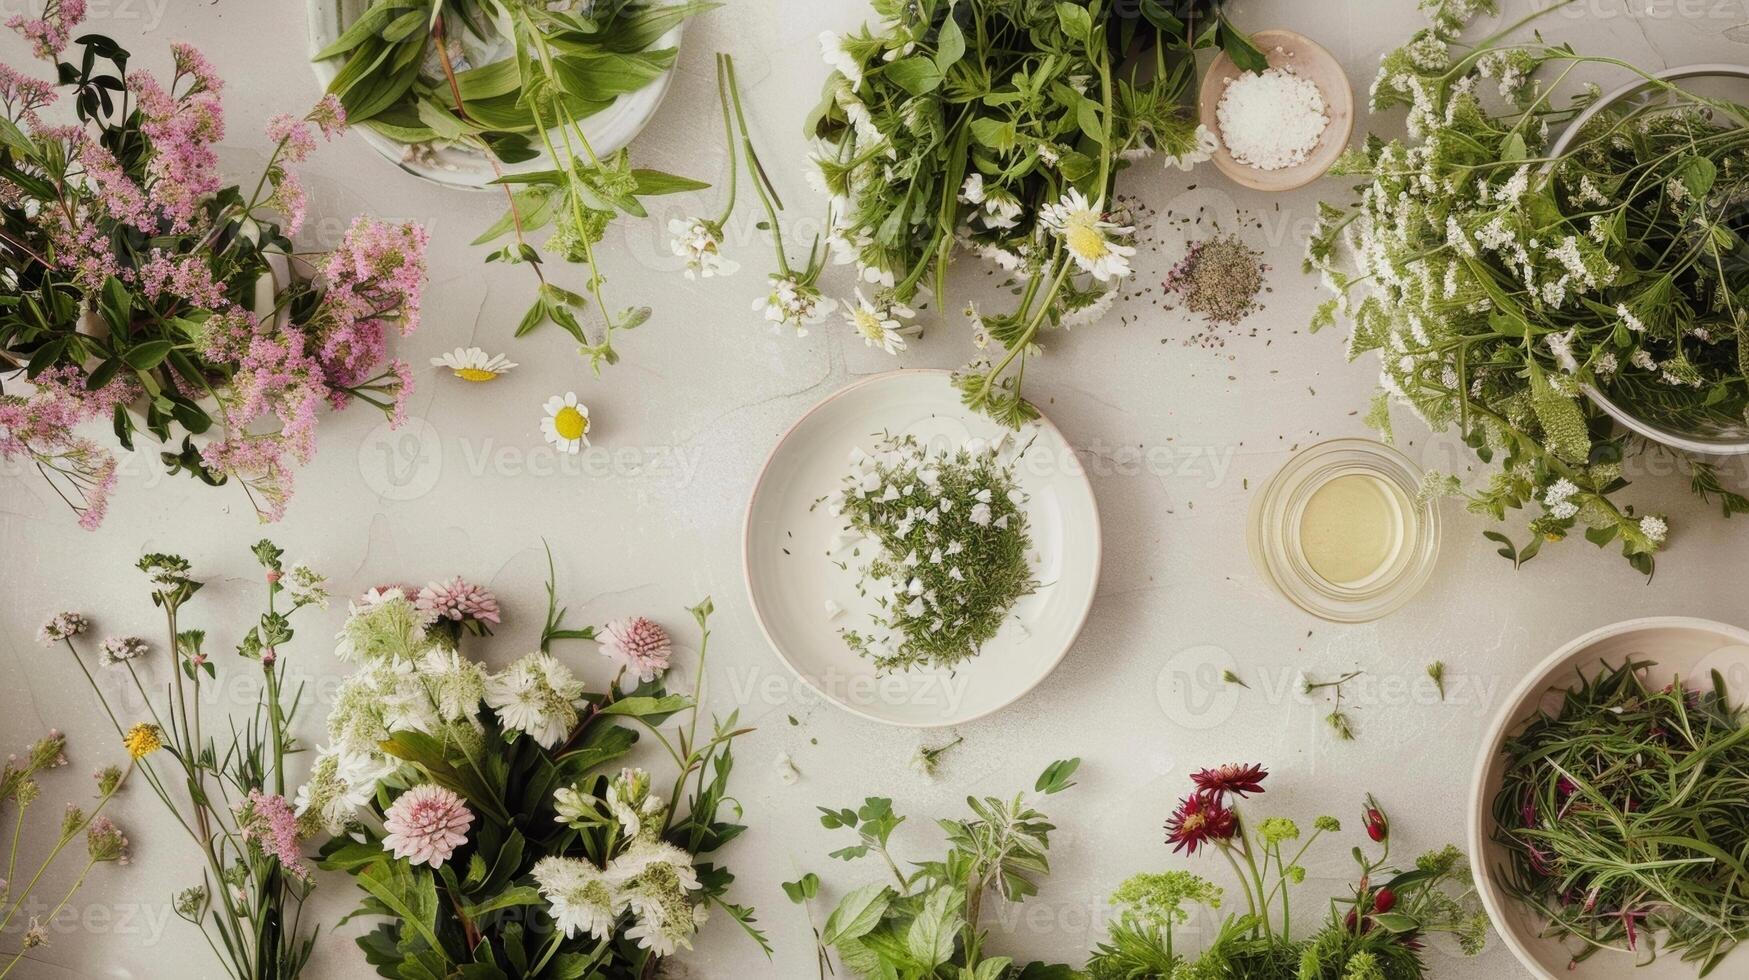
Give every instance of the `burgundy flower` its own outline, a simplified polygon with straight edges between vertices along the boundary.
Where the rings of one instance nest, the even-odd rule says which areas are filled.
[[[1384,813],[1369,794],[1363,813],[1363,824],[1366,832],[1371,840],[1375,842],[1383,842],[1388,839],[1389,831],[1389,823]]]
[[[1167,842],[1174,845],[1173,851],[1194,854],[1205,842],[1229,840],[1236,833],[1236,818],[1234,812],[1222,804],[1218,798],[1200,793],[1182,799],[1177,809],[1166,822]]]
[[[1262,782],[1268,772],[1259,764],[1242,765],[1230,763],[1211,769],[1205,769],[1192,774],[1191,778],[1201,794],[1209,795],[1218,800],[1226,793],[1232,793],[1243,798],[1250,794],[1259,794],[1263,792]]]

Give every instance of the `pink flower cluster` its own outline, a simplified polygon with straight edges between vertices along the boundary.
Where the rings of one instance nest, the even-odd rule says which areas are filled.
[[[277,116],[265,127],[276,148],[264,178],[272,192],[215,217],[206,208],[223,184],[215,146],[225,133],[220,76],[197,48],[172,44],[174,75],[167,87],[146,71],[129,71],[124,81],[149,147],[141,163],[124,162],[83,127],[45,127],[35,112],[54,98],[54,87],[0,65],[0,101],[8,115],[42,142],[59,142],[76,165],[59,193],[61,207],[42,207],[9,182],[0,188],[0,202],[35,214],[42,259],[94,294],[113,276],[145,297],[155,317],[197,325],[193,351],[215,382],[221,429],[201,453],[206,466],[245,485],[265,520],[278,519],[291,495],[291,470],[314,455],[316,416],[324,403],[339,409],[362,397],[399,423],[412,388],[411,366],[386,356],[391,329],[407,334],[418,326],[425,275],[426,234],[418,225],[356,220],[338,249],[312,269],[316,282],[280,283],[280,305],[270,314],[238,306],[228,296],[252,293],[249,277],[262,260],[250,254],[240,274],[234,245],[214,235],[214,223],[265,211],[279,214],[285,234],[295,235],[306,217],[305,193],[292,167],[315,149],[314,129],[330,140],[345,130],[345,111],[337,99],[326,95],[305,117]],[[26,457],[44,471],[89,528],[101,521],[116,470],[110,453],[73,431],[141,395],[130,379],[85,392],[83,372],[70,366],[39,374],[35,394],[0,396],[0,458]],[[50,0],[42,18],[13,17],[7,24],[53,55],[85,12],[85,0]],[[154,247],[134,265],[112,245],[117,223],[154,238]],[[198,402],[210,392],[176,372],[161,375],[182,396]],[[285,290],[314,290],[317,299],[292,317]]]
[[[282,795],[266,793],[259,789],[251,789],[244,800],[232,806],[244,841],[256,843],[264,852],[276,858],[285,872],[306,881],[312,870],[304,863],[295,810]]]
[[[643,681],[648,683],[669,668],[672,649],[670,637],[660,625],[644,617],[635,617],[608,622],[600,641],[600,652]]]
[[[429,622],[443,619],[455,622],[475,620],[496,625],[500,623],[499,605],[495,595],[484,588],[456,577],[446,582],[432,582],[418,592],[414,605]]]
[[[100,524],[106,512],[109,496],[115,484],[117,463],[113,455],[88,438],[75,434],[76,427],[88,421],[110,416],[116,404],[138,396],[138,389],[120,377],[97,391],[86,391],[84,375],[71,365],[44,370],[34,381],[36,390],[30,396],[0,395],[0,460],[26,459],[32,461],[49,479],[51,485],[76,512],[81,525],[91,530]]]
[[[29,18],[22,14],[14,15],[6,21],[6,26],[31,42],[36,56],[43,59],[54,59],[64,49],[71,39],[73,29],[84,19],[86,12],[86,0],[46,0],[44,14],[39,18]]]

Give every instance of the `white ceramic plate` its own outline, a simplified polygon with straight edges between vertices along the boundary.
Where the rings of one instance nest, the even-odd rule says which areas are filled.
[[[406,172],[435,183],[467,189],[488,189],[498,175],[482,153],[460,146],[433,144],[431,154],[417,159],[408,153],[409,146],[363,125],[355,128],[375,150]],[[583,132],[597,155],[605,156],[629,145],[655,114],[672,81],[673,68],[642,89],[619,96],[609,107],[582,121]],[[312,57],[333,42],[369,5],[371,0],[307,0],[309,31],[309,53]],[[552,164],[543,149],[538,157],[516,164],[500,165],[504,173],[514,173],[550,169]],[[343,58],[311,63],[320,84],[325,91],[339,71]],[[679,48],[685,24],[684,20],[653,44],[654,49]]]
[[[1679,676],[1691,684],[1708,684],[1711,670],[1719,670],[1736,699],[1749,692],[1749,631],[1708,620],[1680,617],[1658,617],[1626,621],[1595,630],[1562,647],[1531,672],[1512,693],[1483,743],[1472,778],[1468,837],[1479,893],[1498,934],[1536,980],[1693,980],[1698,966],[1664,954],[1647,966],[1637,966],[1635,956],[1603,951],[1569,969],[1569,949],[1553,939],[1540,938],[1544,920],[1509,896],[1496,879],[1506,860],[1505,851],[1493,842],[1492,800],[1499,790],[1506,761],[1500,750],[1508,732],[1515,732],[1540,710],[1559,710],[1559,692],[1576,685],[1581,668],[1591,677],[1603,660],[1616,667],[1629,658],[1656,661],[1648,677],[1658,687]],[[1726,959],[1714,976],[1749,976],[1749,950],[1738,950]]]
[[[838,630],[867,626],[872,603],[856,596],[854,559],[848,572],[833,565],[827,552],[841,523],[815,502],[839,488],[853,446],[868,450],[887,432],[955,448],[970,438],[995,439],[1007,430],[963,406],[945,371],[914,370],[883,374],[855,382],[815,406],[783,436],[766,461],[749,501],[744,530],[744,568],[753,610],[777,655],[822,697],[860,716],[894,725],[931,728],[977,720],[1019,699],[1044,679],[1064,657],[1089,614],[1096,590],[1102,548],[1097,503],[1075,453],[1055,427],[1042,419],[1008,435],[1003,457],[1013,459],[1017,483],[1030,498],[1026,508],[1037,559],[1033,568],[1041,588],[1018,602],[1007,623],[979,654],[956,670],[921,669],[878,676],[872,664],[847,648]],[[826,615],[828,599],[845,609],[835,620]]]

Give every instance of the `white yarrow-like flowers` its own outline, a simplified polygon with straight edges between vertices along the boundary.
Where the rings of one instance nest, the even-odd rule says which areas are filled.
[[[568,937],[587,932],[595,940],[607,940],[612,936],[614,924],[624,903],[615,893],[614,883],[590,861],[575,858],[547,857],[537,862],[531,872],[542,896],[547,901],[556,926]]]
[[[1105,220],[1097,205],[1090,204],[1078,189],[1071,187],[1059,202],[1047,206],[1041,211],[1040,220],[1062,243],[1078,267],[1102,282],[1129,277],[1131,270],[1129,261],[1137,249],[1117,241],[1116,236],[1132,234],[1133,228]]]
[[[686,260],[685,276],[689,279],[697,279],[729,276],[739,269],[738,263],[723,256],[721,251],[724,240],[724,232],[720,225],[702,218],[672,218],[668,223],[668,229],[673,238],[670,245],[674,254]]]
[[[815,285],[802,282],[796,275],[779,273],[769,276],[769,292],[755,299],[752,304],[753,310],[762,312],[775,329],[785,325],[793,326],[799,338],[808,335],[807,326],[822,321],[837,308],[837,302],[823,295]]]
[[[544,748],[551,749],[562,743],[578,720],[576,705],[584,690],[584,685],[576,679],[570,669],[548,654],[536,652],[524,656],[503,672],[490,678],[486,684],[485,701],[496,713],[504,728],[525,732]]]

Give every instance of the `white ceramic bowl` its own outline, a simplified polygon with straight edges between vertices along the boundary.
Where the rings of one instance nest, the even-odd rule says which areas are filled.
[[[756,482],[747,510],[744,531],[744,569],[752,608],[772,648],[803,682],[840,707],[866,718],[903,727],[936,727],[969,722],[1015,702],[1042,681],[1065,656],[1086,619],[1096,592],[1101,550],[1099,515],[1093,492],[1073,450],[1054,426],[1042,419],[1006,436],[1017,482],[1030,499],[1026,509],[1037,559],[1034,568],[1040,589],[1020,600],[999,634],[957,670],[921,669],[878,676],[872,664],[846,647],[838,629],[865,625],[873,604],[856,596],[854,565],[846,572],[832,566],[826,551],[841,522],[815,503],[839,488],[852,447],[868,449],[886,432],[956,446],[969,438],[994,439],[1008,430],[964,407],[944,370],[910,370],[881,374],[851,384],[817,404],[778,441]],[[825,614],[828,599],[844,609],[835,619]]]
[[[1644,967],[1626,953],[1601,952],[1570,968],[1569,949],[1556,940],[1541,937],[1544,920],[1509,896],[1497,877],[1507,859],[1504,849],[1493,842],[1492,802],[1500,787],[1506,760],[1501,751],[1508,732],[1515,732],[1541,709],[1558,709],[1560,693],[1576,685],[1581,668],[1591,675],[1602,661],[1616,667],[1629,657],[1654,661],[1649,680],[1658,687],[1678,676],[1691,683],[1704,683],[1712,670],[1719,670],[1736,698],[1749,694],[1749,631],[1709,620],[1681,617],[1654,617],[1621,622],[1592,631],[1563,646],[1530,672],[1512,693],[1482,743],[1472,779],[1468,841],[1480,896],[1498,934],[1535,979],[1549,980],[1694,980],[1698,967],[1669,954]],[[1714,977],[1749,977],[1749,950],[1739,950],[1725,959]]]
[[[409,147],[363,124],[355,128],[375,150],[406,172],[438,184],[467,189],[487,189],[498,176],[484,154],[466,147],[434,144],[430,156],[415,158],[408,153]],[[610,106],[582,121],[583,132],[596,154],[604,156],[627,146],[653,117],[672,82],[673,68],[640,90],[619,96]],[[309,53],[312,57],[333,42],[369,5],[371,0],[307,0],[309,32]],[[547,169],[553,166],[543,148],[538,156],[520,163],[499,165],[504,173],[516,173]],[[311,62],[321,87],[326,90],[342,66],[342,58]],[[653,44],[654,49],[679,48],[685,24],[684,20]]]

